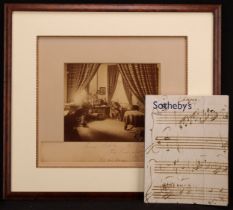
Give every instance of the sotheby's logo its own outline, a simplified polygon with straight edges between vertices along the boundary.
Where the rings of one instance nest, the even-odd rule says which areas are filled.
[[[174,103],[168,102],[170,101],[164,102],[154,101],[153,104],[153,109],[167,110],[169,109],[174,110],[178,110],[176,109],[184,111],[192,109],[192,105],[188,100],[186,103],[176,102],[178,103]]]

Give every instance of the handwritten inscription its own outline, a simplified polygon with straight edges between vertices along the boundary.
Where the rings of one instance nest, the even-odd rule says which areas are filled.
[[[228,173],[228,167],[227,163],[223,162],[207,162],[206,160],[202,161],[198,160],[194,161],[183,161],[175,160],[173,161],[160,161],[157,163],[153,165],[154,169],[154,173],[169,174],[206,174],[227,175]]]
[[[146,96],[146,127],[145,152],[145,202],[180,203],[192,203],[212,205],[227,205],[228,201],[228,120],[229,116],[228,111],[228,97],[224,96],[199,97],[183,96]],[[161,101],[161,103],[168,101],[172,104],[188,102],[193,109],[180,110],[168,109],[156,110],[150,104],[154,101]]]
[[[224,188],[216,188],[212,187],[208,188],[200,187],[194,187],[191,185],[182,185],[171,183],[172,184],[167,183],[159,186],[154,186],[152,190],[152,194],[153,198],[158,199],[187,199],[204,201],[219,202],[226,202],[227,200],[228,190]]]

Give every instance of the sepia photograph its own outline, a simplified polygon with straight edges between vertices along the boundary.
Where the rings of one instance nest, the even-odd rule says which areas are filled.
[[[81,37],[69,37],[39,36],[37,40],[38,63],[37,70],[37,167],[144,167],[144,143],[145,95],[172,94],[187,94],[187,37]]]
[[[158,94],[158,78],[159,64],[94,64],[70,63],[65,65],[64,94],[65,92],[64,117],[64,141],[103,141],[110,142],[114,141],[125,142],[144,141],[144,111],[145,107],[144,98],[146,94]]]

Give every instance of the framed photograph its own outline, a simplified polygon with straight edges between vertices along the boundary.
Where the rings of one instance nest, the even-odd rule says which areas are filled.
[[[220,38],[221,32],[221,7],[217,5],[188,5],[144,4],[140,5],[42,4],[5,4],[5,50],[4,117],[4,198],[47,197],[115,196],[120,197],[142,196],[144,181],[144,116],[145,108],[144,95],[149,94],[176,94],[209,95],[221,93],[221,62],[220,58],[221,50]]]
[[[100,89],[100,93],[101,95],[105,95],[106,93],[106,87],[100,87],[99,91]]]

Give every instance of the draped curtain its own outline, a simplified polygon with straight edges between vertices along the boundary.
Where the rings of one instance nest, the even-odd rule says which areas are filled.
[[[125,83],[127,83],[127,86],[138,99],[140,101],[144,104],[144,98],[146,94],[157,94],[158,92],[158,72],[157,65],[155,64],[118,64],[119,70]]]
[[[108,74],[107,78],[108,78],[107,82],[108,88],[108,102],[111,102],[111,100],[114,94],[116,88],[119,75],[119,70],[117,66],[115,65],[108,65],[108,70],[107,74]]]
[[[100,65],[101,64],[67,64],[67,74],[68,72],[67,81],[67,85],[68,101],[71,102],[73,98],[73,95],[78,91],[86,89],[88,85],[93,78],[97,71]]]
[[[122,77],[123,86],[128,100],[130,105],[132,105],[132,93],[128,84],[124,78]]]

